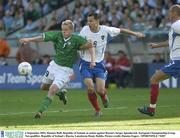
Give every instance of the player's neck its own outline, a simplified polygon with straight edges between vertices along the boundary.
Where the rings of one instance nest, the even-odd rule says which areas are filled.
[[[64,41],[68,41],[71,37],[71,35],[64,37]]]
[[[91,32],[95,33],[99,32],[100,28],[99,24],[96,28],[90,28]]]

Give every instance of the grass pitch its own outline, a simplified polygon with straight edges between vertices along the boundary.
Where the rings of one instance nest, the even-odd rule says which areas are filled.
[[[67,94],[68,96],[68,104],[64,105],[59,101],[58,97],[55,97],[53,102],[50,106],[48,110],[44,113],[42,119],[34,119],[33,117],[46,93],[39,90],[14,90],[10,91],[4,90],[0,90],[0,130],[180,130],[180,93],[179,89],[161,89],[158,104],[157,111],[154,117],[151,117],[140,114],[137,110],[138,107],[149,104],[149,89],[120,89],[116,90],[112,89],[107,91],[109,91],[110,106],[106,109],[103,108],[100,98],[99,100],[103,114],[103,116],[98,118],[94,117],[94,112],[92,108],[87,99],[87,95],[85,90],[69,90]]]

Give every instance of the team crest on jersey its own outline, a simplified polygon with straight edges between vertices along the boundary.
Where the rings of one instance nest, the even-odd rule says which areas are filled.
[[[103,35],[102,34],[101,39],[104,40],[105,36]]]
[[[65,42],[63,46],[63,48],[64,48],[71,45],[71,42],[69,41],[67,42]]]
[[[67,43],[68,46],[72,44],[71,43],[70,41],[68,42]]]

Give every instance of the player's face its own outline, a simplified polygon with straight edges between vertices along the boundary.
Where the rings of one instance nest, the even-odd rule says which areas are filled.
[[[176,13],[170,10],[169,13],[169,18],[172,23],[173,23],[176,17]]]
[[[100,20],[95,20],[93,16],[89,16],[87,19],[88,24],[90,28],[90,29],[94,30],[98,29],[99,21]]]
[[[62,25],[62,31],[64,38],[66,38],[70,37],[72,33],[72,29],[69,29],[71,28],[67,25]]]

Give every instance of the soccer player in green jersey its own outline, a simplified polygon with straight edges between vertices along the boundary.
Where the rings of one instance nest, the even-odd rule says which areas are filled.
[[[54,45],[55,53],[55,60],[51,61],[43,78],[41,88],[43,90],[47,90],[48,88],[48,93],[46,97],[43,100],[38,111],[35,116],[35,118],[41,118],[42,114],[49,106],[52,102],[54,95],[61,89],[70,81],[70,77],[73,73],[73,69],[72,68],[77,56],[79,50],[85,49],[89,49],[89,51],[91,54],[91,62],[90,66],[92,69],[95,65],[95,63],[94,50],[92,44],[82,37],[78,35],[72,34],[73,32],[74,26],[71,20],[66,20],[61,24],[62,31],[58,31],[46,32],[39,36],[35,37],[28,38],[24,38],[20,39],[21,44],[22,43],[37,42],[46,41],[44,42],[51,41],[52,41]]]

